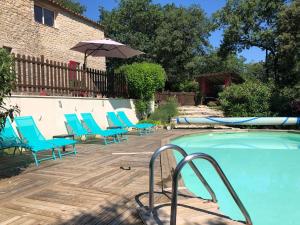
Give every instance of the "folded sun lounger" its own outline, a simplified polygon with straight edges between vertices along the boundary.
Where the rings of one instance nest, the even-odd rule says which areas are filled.
[[[16,124],[17,124],[17,128],[19,132],[23,142],[25,142],[28,147],[32,152],[37,167],[41,161],[52,159],[55,160],[56,158],[55,153],[55,149],[57,149],[59,158],[62,158],[62,156],[72,154],[76,155],[76,149],[75,147],[76,141],[68,139],[59,138],[55,139],[47,139],[42,135],[31,116],[27,116],[23,117],[19,117],[15,118]],[[52,156],[39,159],[38,160],[37,153],[48,150],[52,150]],[[70,145],[71,145],[74,151],[62,153],[60,149],[61,148]]]

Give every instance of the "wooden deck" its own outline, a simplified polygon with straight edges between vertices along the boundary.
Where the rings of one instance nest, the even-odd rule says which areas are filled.
[[[30,155],[26,154],[14,157],[0,156],[0,224],[20,224],[24,225],[37,224],[72,224],[135,225],[144,224],[137,214],[137,207],[147,204],[148,178],[148,166],[151,153],[161,146],[161,139],[176,134],[186,133],[190,131],[174,130],[176,131],[158,131],[151,135],[142,137],[131,135],[127,142],[105,146],[98,142],[91,142],[77,145],[78,155],[65,157],[61,160],[42,162],[38,168],[34,166]],[[161,183],[160,177],[156,175],[156,190]],[[205,209],[197,216],[205,215]],[[213,225],[228,223],[217,223],[212,220]],[[156,194],[157,199],[161,197]]]

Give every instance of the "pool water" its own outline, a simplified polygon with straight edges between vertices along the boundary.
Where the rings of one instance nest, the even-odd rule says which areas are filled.
[[[241,132],[239,133],[215,133],[201,134],[185,136],[172,140],[172,143],[180,146],[190,154],[197,152],[207,153],[216,159],[234,188],[249,213],[254,225],[295,225],[300,224],[300,212],[298,207],[300,202],[300,134],[284,132]],[[220,210],[226,215],[236,220],[244,220],[244,218],[216,172],[208,162],[199,159],[194,161],[196,165],[213,189],[217,197]],[[198,196],[207,199],[211,197],[188,165],[182,171],[183,179],[189,190]],[[174,153],[178,163],[182,158],[179,153]]]

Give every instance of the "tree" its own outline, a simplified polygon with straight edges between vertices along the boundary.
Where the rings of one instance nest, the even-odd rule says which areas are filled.
[[[147,54],[140,57],[139,61],[152,61],[152,50],[154,47],[155,38],[156,36],[155,31],[158,27],[161,21],[162,15],[161,9],[160,5],[151,4],[151,0],[120,0],[118,7],[109,11],[106,10],[102,7],[100,7],[100,23],[104,26],[105,34],[109,37],[123,43],[147,53]],[[132,60],[110,60],[108,65],[109,69],[110,67],[117,68],[121,64],[127,64],[138,60],[135,58]]]
[[[80,14],[84,14],[86,10],[86,6],[85,6],[81,4],[76,0],[57,0],[57,2],[67,8],[76,13]]]
[[[154,54],[158,63],[161,63],[167,72],[169,81],[176,83],[192,78],[188,65],[191,60],[195,57],[205,53],[209,45],[208,40],[210,28],[209,22],[201,8],[195,5],[188,8],[181,7],[177,7],[173,4],[163,7],[163,18],[161,24],[156,30],[156,36],[153,54]]]
[[[10,96],[11,90],[13,89],[15,81],[15,74],[13,70],[13,59],[11,55],[5,49],[1,48],[0,49],[0,130],[2,129],[5,123],[5,121],[8,116],[12,118],[13,116],[13,112],[18,109],[16,108],[18,107],[6,107],[5,103],[4,102],[5,97]]]
[[[285,85],[292,86],[298,81],[300,81],[300,20],[300,0],[296,0],[289,4],[290,5],[285,5],[280,13],[278,18],[277,31],[278,35],[277,39],[278,43],[278,54],[277,52],[278,61],[276,62],[278,66],[278,73],[282,76],[278,79]]]
[[[266,60],[265,64],[267,76],[273,75],[276,84],[283,85],[291,84],[294,85],[297,79],[296,74],[299,73],[299,28],[300,12],[299,1],[295,0],[275,0],[271,1],[267,0],[228,0],[224,8],[223,8],[215,14],[215,20],[219,28],[224,28],[224,36],[220,51],[221,55],[243,50],[254,46],[266,51]]]
[[[151,0],[120,0],[118,7],[109,12],[101,8],[100,13],[100,22],[104,25],[106,35],[112,38],[145,52],[147,54],[137,59],[133,59],[122,62],[127,63],[135,61],[146,61],[160,63],[166,71],[169,81],[175,83],[183,80],[188,79],[190,73],[187,67],[188,62],[195,56],[204,53],[208,44],[208,39],[210,26],[209,22],[201,8],[197,6],[192,6],[188,8],[180,7],[173,5],[167,5],[163,7],[158,4],[153,4]],[[108,67],[116,67],[122,63],[118,60],[110,60]]]
[[[263,62],[259,62],[257,63],[253,63],[245,64],[245,68],[244,77],[248,79],[253,78],[257,79],[265,83],[266,82],[268,82],[268,80],[266,76],[265,75],[265,71],[264,64]]]
[[[194,76],[198,76],[198,75],[207,73],[224,72],[234,72],[238,74],[244,74],[246,66],[245,64],[245,60],[243,57],[239,57],[234,54],[230,54],[225,57],[221,57],[219,56],[217,51],[211,51],[206,54],[202,56],[198,56],[194,57],[192,61],[188,63],[187,67],[191,69],[190,70]]]

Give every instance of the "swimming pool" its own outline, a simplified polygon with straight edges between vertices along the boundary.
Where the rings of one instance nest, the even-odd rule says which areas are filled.
[[[300,214],[298,208],[300,200],[300,134],[284,132],[238,132],[236,133],[214,133],[190,135],[177,138],[172,140],[172,144],[178,145],[189,153],[201,152],[209,154],[216,159],[234,188],[249,213],[254,225],[293,225],[300,224]],[[221,211],[225,214],[236,220],[244,220],[243,216],[234,202],[232,198],[215,171],[207,162],[199,159],[195,163],[215,192]],[[210,196],[203,186],[193,173],[192,169],[187,165],[182,172],[184,182],[188,189],[199,197],[210,199]],[[178,163],[182,158],[179,153],[174,153]]]

